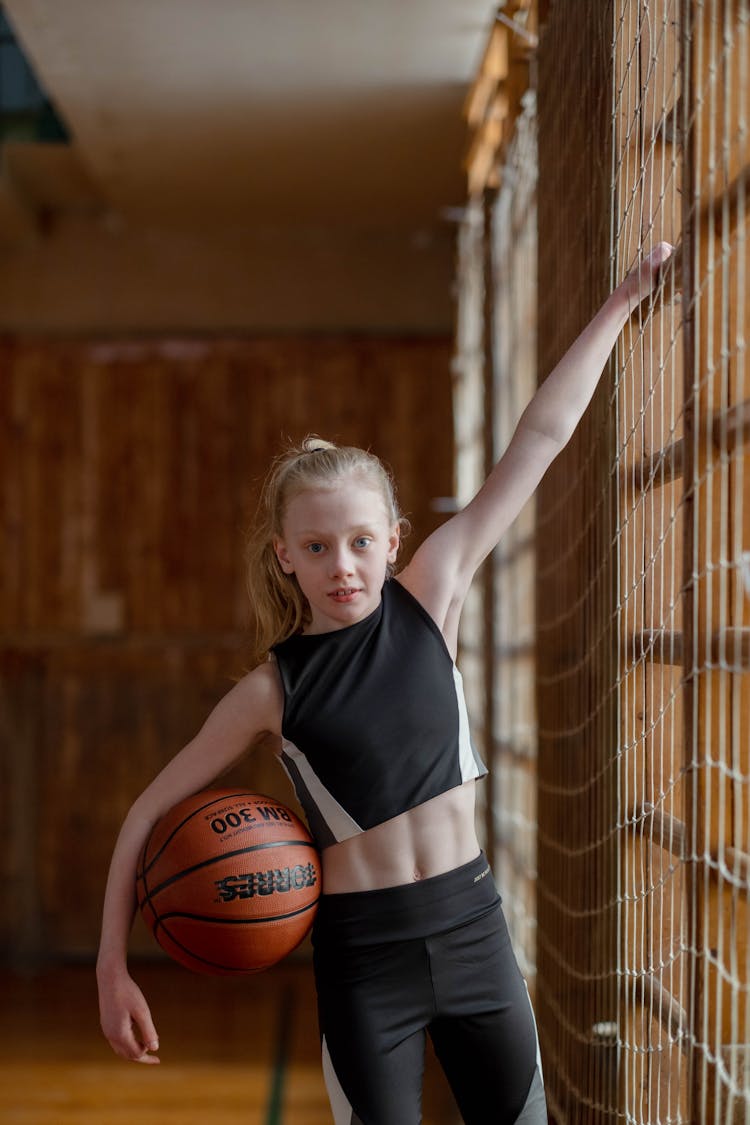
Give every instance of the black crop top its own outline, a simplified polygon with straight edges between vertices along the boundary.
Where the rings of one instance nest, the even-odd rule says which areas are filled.
[[[284,688],[281,761],[292,782],[319,849],[367,830],[488,771],[472,747],[461,678],[437,625],[424,608],[396,579],[386,581],[378,608],[359,622],[327,633],[292,636],[273,648]]]

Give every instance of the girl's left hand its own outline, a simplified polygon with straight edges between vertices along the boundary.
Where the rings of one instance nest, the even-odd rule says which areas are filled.
[[[125,969],[111,972],[97,972],[101,1027],[115,1053],[128,1060],[149,1064],[157,1064],[161,1061],[155,1053],[158,1049],[158,1036],[154,1026],[149,1007],[140,989]]]
[[[633,312],[643,300],[647,298],[659,282],[662,268],[674,251],[674,247],[666,241],[658,243],[650,253],[630,271],[620,286],[621,291],[627,296],[629,312]]]

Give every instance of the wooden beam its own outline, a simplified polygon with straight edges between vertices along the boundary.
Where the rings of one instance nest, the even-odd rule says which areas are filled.
[[[476,127],[484,120],[493,95],[499,84],[507,78],[509,70],[509,36],[506,29],[495,22],[491,30],[477,75],[469,90],[464,106],[464,115],[471,127]]]
[[[724,627],[714,632],[711,637],[710,646],[710,658],[712,666],[723,666],[725,671],[742,672],[750,670],[750,627]],[[641,631],[631,635],[628,641],[628,652],[641,654],[654,663],[674,665],[682,664],[685,656],[684,640],[682,632],[655,629]]]
[[[491,744],[494,755],[515,759],[516,764],[527,763],[531,769],[535,769],[536,757],[536,747],[530,743],[523,743],[506,739],[493,738]]]
[[[623,467],[619,475],[625,488],[642,489],[664,485],[682,476],[684,464],[684,440],[680,438],[664,448],[646,456],[638,463]],[[745,400],[714,416],[711,424],[712,440],[715,449],[731,453],[740,446],[750,444],[750,400]]]
[[[627,824],[651,842],[681,860],[687,860],[690,856],[690,847],[686,823],[657,807],[636,806],[628,816]],[[710,853],[709,875],[716,880],[722,873],[722,868],[728,870],[736,883],[745,885],[750,881],[750,854],[729,844],[721,853],[714,847]]]
[[[712,437],[715,448],[729,452],[735,450],[738,446],[750,443],[750,399],[747,399],[714,416],[712,427]]]
[[[527,54],[538,48],[538,36],[534,33],[530,31],[521,23],[510,16],[498,11],[496,15],[496,20],[509,29],[514,36],[518,36]]]
[[[679,439],[664,448],[645,456],[640,462],[622,467],[620,475],[623,484],[626,488],[641,489],[663,485],[681,477],[683,473],[684,443],[683,439]]]
[[[499,168],[502,151],[511,134],[511,125],[520,110],[522,96],[529,84],[529,57],[538,45],[536,9],[536,0],[521,0],[503,6],[503,11],[498,11],[489,35],[478,71],[465,99],[463,112],[473,136],[462,166],[467,173],[469,196],[476,199],[486,188],[497,189],[500,184]]]
[[[726,627],[717,631],[712,635],[711,646],[711,657],[713,665],[721,665],[724,671],[739,672],[745,672],[750,670],[750,627]]]
[[[685,1046],[689,1041],[689,1022],[687,1012],[679,1003],[660,983],[652,974],[643,974],[636,977],[634,986],[637,997],[644,1006],[651,1008],[654,1015],[664,1027],[668,1029],[672,1037]]]
[[[468,176],[470,196],[475,197],[481,194],[488,182],[504,137],[504,119],[498,115],[487,119],[478,130],[472,141],[465,163]]]
[[[683,633],[676,631],[654,629],[632,634],[628,642],[628,651],[631,656],[634,652],[644,656],[653,663],[675,665],[681,664],[683,660]]]
[[[651,841],[678,858],[684,860],[688,857],[687,831],[684,822],[658,807],[637,806],[629,815],[627,823]]]

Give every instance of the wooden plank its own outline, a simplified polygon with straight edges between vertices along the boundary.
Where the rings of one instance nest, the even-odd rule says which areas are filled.
[[[684,657],[683,633],[666,629],[650,628],[642,631],[631,638],[628,646],[634,653],[641,654],[649,661],[661,664],[681,665]]]
[[[637,983],[637,994],[641,1003],[648,1005],[660,1024],[667,1029],[672,1037],[685,1043],[689,1036],[689,1028],[686,1011],[669,991],[663,987],[657,978],[647,972],[639,976]]]
[[[682,475],[684,441],[680,438],[645,456],[641,461],[622,468],[620,476],[624,487],[635,489],[646,487],[661,487]],[[746,400],[737,404],[715,418],[712,426],[714,443],[717,449],[733,452],[737,446],[747,444],[750,440],[750,401]]]
[[[464,115],[470,127],[477,127],[486,116],[499,84],[507,78],[509,67],[509,38],[507,29],[496,22],[492,25],[478,70],[467,95],[464,106]]]
[[[628,817],[634,828],[643,834],[647,835],[663,849],[680,859],[685,859],[690,855],[685,823],[673,814],[665,812],[662,806],[637,806]]]
[[[683,442],[681,438],[651,453],[645,453],[641,460],[630,465],[623,465],[619,476],[624,487],[639,491],[645,488],[655,488],[662,487],[683,475]]]
[[[436,474],[427,487],[435,494],[451,492],[449,449],[432,435],[450,433],[447,341],[378,344],[384,359],[370,364],[368,342],[215,343],[212,359],[204,348],[195,356],[186,345],[168,355],[161,344],[122,347],[68,343],[24,344],[14,349],[3,394],[2,438],[11,471],[4,479],[3,507],[10,546],[7,582],[0,606],[9,627],[49,630],[82,627],[93,632],[148,628],[233,627],[243,619],[242,537],[259,480],[287,430],[300,435],[314,422],[327,432],[348,431],[364,445],[372,444],[374,429],[398,475],[401,461],[409,474],[402,483],[407,507],[416,512],[416,534],[438,522],[424,501],[416,459],[422,454]],[[370,405],[388,397],[402,404],[397,419],[403,431],[379,420]],[[343,403],[342,389],[357,383],[362,388],[357,403],[363,422]],[[245,423],[260,415],[259,442],[249,443]],[[264,354],[276,346],[280,357],[275,364]],[[318,379],[326,380],[327,394],[319,394]],[[334,359],[328,375],[324,352]]]

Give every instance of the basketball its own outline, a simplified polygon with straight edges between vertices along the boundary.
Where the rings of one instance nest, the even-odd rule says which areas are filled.
[[[158,944],[178,963],[199,973],[228,975],[259,972],[278,962],[293,950],[307,935],[316,912],[321,883],[319,858],[308,830],[295,813],[273,798],[256,793],[229,789],[204,791],[183,800],[158,821],[148,837],[138,863],[136,887],[140,911]]]

